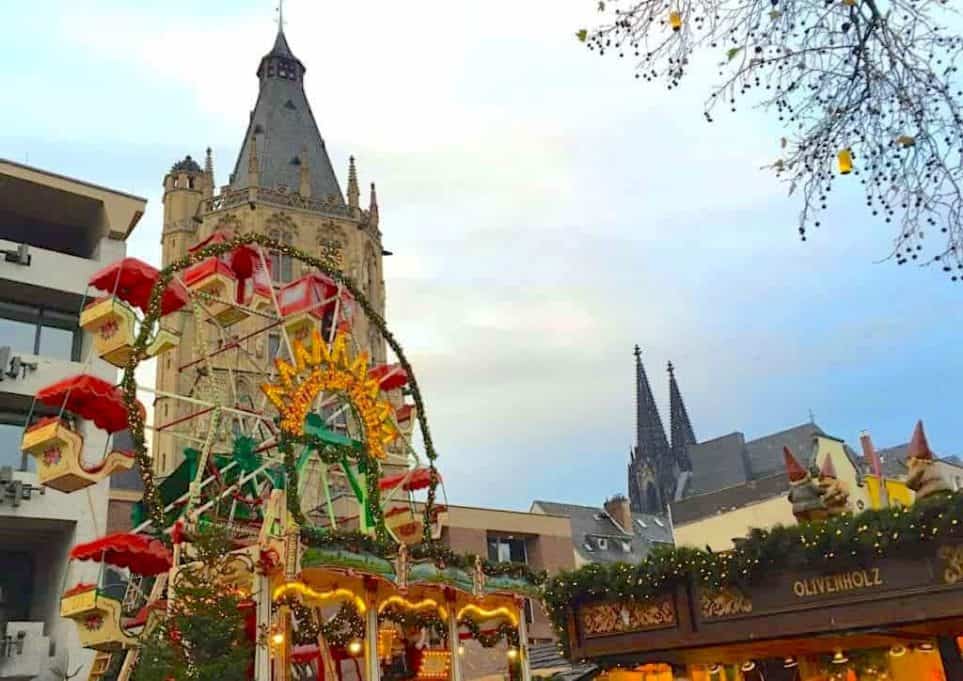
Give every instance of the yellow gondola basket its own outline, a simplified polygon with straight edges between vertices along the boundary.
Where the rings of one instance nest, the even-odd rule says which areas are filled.
[[[127,470],[133,467],[134,460],[131,456],[119,451],[113,451],[96,467],[85,467],[82,460],[83,438],[71,429],[60,419],[55,416],[43,419],[26,430],[23,436],[21,447],[22,451],[36,457],[38,481],[43,485],[67,493],[76,491],[97,483],[117,470]]]
[[[86,306],[80,315],[80,326],[93,335],[95,351],[103,359],[116,367],[124,367],[134,351],[135,327],[137,318],[133,309],[123,301],[113,296],[108,296]]]
[[[127,634],[122,625],[122,603],[118,600],[103,594],[93,585],[80,584],[64,594],[61,600],[61,616],[73,620],[77,626],[78,636],[83,647],[100,651],[108,652],[135,647],[139,644],[137,638]]]

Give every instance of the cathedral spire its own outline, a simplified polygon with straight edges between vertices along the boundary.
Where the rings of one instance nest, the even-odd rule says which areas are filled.
[[[377,229],[380,220],[379,213],[379,208],[377,199],[375,183],[373,181],[370,186],[369,220],[369,226],[373,229]]]
[[[634,351],[636,366],[636,458],[642,458],[654,461],[669,449],[667,440],[661,420],[645,370],[641,360],[641,348],[636,344]]]
[[[670,401],[670,425],[671,453],[679,469],[685,471],[692,471],[691,462],[688,455],[688,446],[697,442],[694,433],[674,372],[674,367],[670,361],[668,365]]]

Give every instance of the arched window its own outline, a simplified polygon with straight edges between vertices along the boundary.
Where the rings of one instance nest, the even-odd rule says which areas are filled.
[[[378,310],[378,305],[379,277],[377,269],[377,260],[373,249],[370,244],[365,248],[365,253],[363,277],[363,285],[365,288],[365,293],[369,301],[374,308]]]
[[[277,251],[271,251],[270,256],[270,261],[272,280],[276,283],[288,283],[293,280],[293,258],[289,255],[285,255]],[[275,228],[268,231],[268,237],[285,245],[293,245],[293,236],[290,231]]]
[[[650,513],[658,513],[660,509],[658,498],[658,494],[655,486],[652,482],[648,482],[646,489],[646,511]]]

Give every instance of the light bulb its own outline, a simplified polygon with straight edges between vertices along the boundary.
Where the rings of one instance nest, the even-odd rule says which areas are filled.
[[[514,660],[516,659],[518,655],[518,650],[513,647],[508,649],[507,654],[507,655],[510,660]]]
[[[457,650],[458,654],[463,656],[465,653],[465,648],[464,644],[459,644]]]
[[[900,657],[906,654],[906,650],[905,646],[898,644],[891,647],[889,652],[890,656],[895,657]]]
[[[833,664],[846,664],[849,660],[841,650],[835,651],[831,660]]]
[[[746,660],[741,666],[741,670],[745,672],[751,671],[755,669],[756,663],[752,660]]]
[[[276,645],[280,645],[284,642],[285,638],[283,632],[278,631],[273,634],[271,638],[272,643]]]
[[[794,657],[790,656],[785,658],[784,663],[784,668],[793,668],[798,666],[798,661]]]
[[[362,642],[356,639],[350,642],[348,646],[348,652],[352,655],[357,655],[361,653],[363,648]]]
[[[932,653],[934,650],[934,645],[930,642],[923,642],[918,645],[917,649],[921,652],[928,653]]]

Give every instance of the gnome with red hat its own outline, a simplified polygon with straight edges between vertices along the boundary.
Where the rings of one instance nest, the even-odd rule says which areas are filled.
[[[936,494],[951,492],[951,488],[943,477],[935,464],[935,458],[929,447],[923,428],[922,421],[918,421],[909,446],[909,454],[906,462],[909,470],[905,484],[916,493],[916,500],[920,500]]]
[[[850,511],[849,502],[849,491],[845,482],[839,480],[831,457],[827,455],[819,472],[818,485],[822,494],[822,501],[830,515],[839,515]]]
[[[814,482],[810,473],[800,465],[788,447],[784,447],[784,457],[786,468],[790,483],[789,500],[792,505],[792,511],[798,522],[802,522],[825,519],[829,514],[822,498],[822,489]]]

